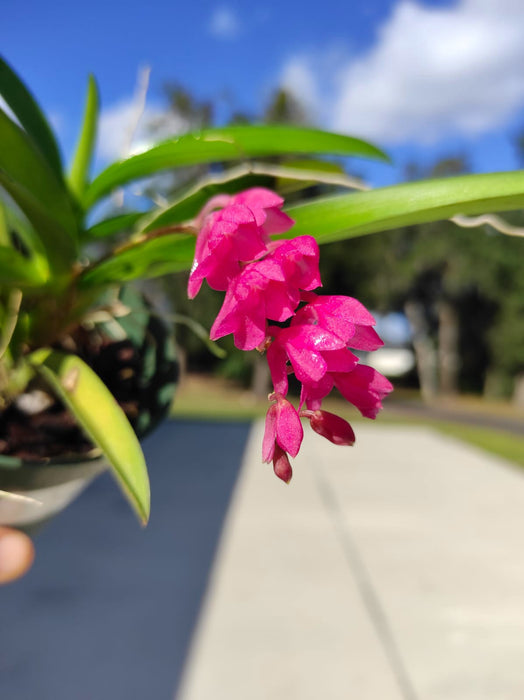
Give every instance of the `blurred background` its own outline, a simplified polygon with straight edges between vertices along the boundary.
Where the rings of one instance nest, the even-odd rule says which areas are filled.
[[[296,0],[267,0],[261,4],[204,0],[197,2],[68,2],[4,2],[0,32],[2,52],[31,88],[55,126],[66,160],[74,150],[88,72],[96,75],[103,102],[96,169],[168,137],[207,126],[237,123],[294,123],[335,130],[372,141],[391,155],[392,165],[353,159],[331,161],[370,188],[404,181],[521,168],[524,163],[524,6],[521,0],[327,0],[309,7]],[[204,287],[196,300],[186,300],[187,275],[181,274],[148,286],[175,322],[183,377],[173,409],[173,427],[150,439],[146,451],[153,464],[153,520],[144,538],[133,532],[118,496],[100,482],[43,534],[39,546],[43,554],[32,575],[4,596],[0,666],[8,699],[39,698],[142,698],[153,675],[158,683],[155,698],[168,697],[179,682],[241,461],[251,419],[265,415],[268,377],[256,354],[237,352],[228,338],[219,342],[227,357],[216,358],[188,318],[209,329],[222,302],[221,295]],[[393,380],[396,389],[379,420],[386,430],[401,424],[403,430],[431,428],[524,467],[524,216],[518,211],[503,216],[517,235],[505,235],[488,225],[465,229],[450,221],[410,227],[321,247],[321,272],[325,292],[356,296],[374,313],[385,348],[364,359]],[[510,687],[484,685],[440,687],[417,694],[405,679],[380,608],[373,621],[385,634],[384,646],[399,680],[397,692],[369,697],[416,698],[522,698],[524,681],[519,675]],[[433,523],[447,538],[440,548],[450,547],[456,533],[441,527],[451,513],[465,513],[473,533],[478,522],[501,517],[506,503],[487,503],[497,484],[486,486],[487,502],[479,498],[474,515],[443,488],[432,501],[428,475],[426,499],[435,506]],[[503,537],[515,547],[507,555],[507,579],[520,587],[521,516],[512,516]],[[519,640],[512,648],[522,654],[524,607],[518,600],[504,622],[493,616],[493,629],[501,633],[504,623]],[[457,603],[457,619],[445,630],[468,655],[465,605],[471,587]],[[151,183],[144,182],[107,205],[119,209],[151,196]],[[138,610],[138,621],[153,643],[130,646],[125,619]],[[439,582],[407,567],[426,608]],[[440,657],[439,631],[432,630],[436,656],[427,664],[445,676],[457,647]],[[108,656],[100,671],[108,684],[94,678],[78,683],[102,648]],[[181,180],[168,173],[154,182],[159,204]],[[481,466],[477,483],[474,468],[462,482],[447,481],[448,491],[480,489]],[[471,673],[503,674],[489,650]],[[467,634],[492,629],[479,591],[479,613]],[[484,557],[472,589],[494,567],[496,543]],[[358,560],[353,572],[369,608],[377,602],[368,592]],[[359,418],[334,396],[331,406],[352,421]],[[150,677],[132,664],[137,657],[151,659]],[[76,634],[83,665],[78,666],[68,642]],[[398,451],[410,454],[410,433],[405,432]],[[191,180],[206,171],[194,168],[176,177]],[[448,453],[447,461],[467,462],[467,453]],[[22,672],[31,655],[40,665],[29,674]],[[110,650],[120,643],[126,652],[120,663]],[[64,657],[69,676],[56,663],[55,651]],[[503,599],[505,588],[494,582],[492,594]],[[524,497],[522,481],[506,486]],[[380,548],[370,539],[368,563]],[[509,638],[501,636],[497,652],[502,655]],[[245,423],[200,423],[201,418]],[[392,530],[403,520],[404,502]],[[273,576],[279,577],[283,562],[276,563]],[[466,548],[455,555],[467,563]],[[116,560],[119,573],[107,577]],[[413,640],[411,660],[420,652]],[[343,691],[325,697],[350,697]],[[383,483],[379,475],[371,493]]]
[[[524,159],[524,77],[520,69],[524,56],[524,7],[513,0],[424,0],[373,0],[348,4],[332,0],[306,11],[300,2],[267,2],[253,10],[244,3],[102,3],[97,0],[80,9],[62,2],[7,4],[0,29],[4,54],[31,87],[54,123],[66,157],[72,153],[81,117],[84,85],[89,72],[96,74],[103,99],[97,168],[167,137],[206,126],[236,123],[295,123],[336,130],[373,141],[392,155],[392,165],[352,160],[337,163],[370,187],[423,178],[518,168]],[[418,388],[426,400],[463,393],[524,403],[524,339],[521,322],[524,314],[524,278],[521,272],[521,243],[486,226],[468,231],[446,222],[414,227],[323,248],[321,263],[325,292],[355,295],[378,314],[388,347],[373,360],[401,387]],[[265,379],[257,375],[253,359],[236,352],[227,340],[220,343],[229,353],[226,361],[217,361],[184,324],[179,325],[178,338],[186,371],[218,372],[264,395]],[[186,299],[184,274],[161,285],[178,314],[192,316],[209,328],[221,302],[219,295],[205,292],[190,305]],[[133,196],[148,196],[148,182],[109,206],[126,206]],[[166,173],[154,186],[168,197],[175,181]],[[517,227],[523,217],[517,212],[507,217]],[[194,168],[185,174],[188,182],[198,174]]]

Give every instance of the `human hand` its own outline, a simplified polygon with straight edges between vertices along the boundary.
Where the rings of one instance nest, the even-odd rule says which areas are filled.
[[[0,527],[0,584],[8,583],[24,575],[31,566],[34,558],[34,546],[30,538],[20,531],[10,528],[4,527]]]

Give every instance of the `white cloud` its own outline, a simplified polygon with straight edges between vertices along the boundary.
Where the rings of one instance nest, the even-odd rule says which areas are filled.
[[[188,130],[189,124],[185,119],[154,104],[146,106],[142,114],[135,98],[129,98],[121,101],[102,111],[98,133],[98,154],[103,160],[110,161],[128,156],[142,151],[150,147],[155,143],[174,135]]]
[[[226,6],[216,7],[211,16],[209,24],[209,30],[211,34],[220,39],[230,40],[236,38],[241,31],[241,24],[239,19],[232,9]]]
[[[456,134],[475,135],[504,125],[524,103],[524,2],[517,0],[463,0],[451,8],[432,8],[407,0],[399,0],[393,13],[379,30],[376,42],[365,54],[339,61],[337,68],[328,70],[308,55],[293,56],[282,71],[282,81],[294,72],[297,96],[302,89],[307,97],[324,104],[325,121],[329,127],[387,143],[414,141],[425,142]]]
[[[307,62],[302,57],[296,57],[287,62],[283,70],[280,82],[281,87],[292,93],[313,117],[318,117],[318,107],[320,100],[319,92],[317,82]]]
[[[52,110],[47,114],[47,118],[52,128],[56,134],[63,134],[66,130],[66,121],[65,117],[63,113],[57,110]]]

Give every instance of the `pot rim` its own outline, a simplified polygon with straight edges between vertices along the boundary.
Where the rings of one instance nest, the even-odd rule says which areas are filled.
[[[87,453],[83,455],[73,455],[49,458],[41,460],[27,460],[20,458],[0,455],[0,490],[11,491],[25,491],[48,487],[78,479],[96,475],[107,468],[107,461],[102,454]]]

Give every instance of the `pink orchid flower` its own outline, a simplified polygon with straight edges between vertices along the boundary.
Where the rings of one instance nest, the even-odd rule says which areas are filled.
[[[252,260],[266,250],[265,238],[250,209],[240,205],[230,205],[219,211],[209,214],[197,238],[195,256],[188,283],[188,296],[193,299],[200,289],[202,283],[205,278],[211,288],[222,291],[227,289],[230,281],[240,272],[240,263]]]
[[[210,332],[213,340],[233,333],[235,345],[240,349],[265,351],[275,392],[268,397],[272,403],[267,413],[263,443],[263,461],[272,462],[275,474],[287,483],[293,474],[288,455],[297,456],[304,437],[300,416],[308,419],[313,430],[336,445],[353,445],[355,438],[351,425],[341,417],[321,409],[322,401],[334,387],[367,418],[375,418],[382,405],[382,400],[393,388],[390,382],[371,367],[361,364],[351,350],[374,351],[383,344],[373,327],[376,321],[366,308],[354,298],[336,295],[320,296],[312,291],[321,286],[318,245],[312,236],[300,236],[290,240],[270,241],[269,236],[287,231],[294,222],[281,210],[284,201],[276,194],[263,188],[253,188],[234,195],[219,195],[211,199],[194,222],[201,229],[197,239],[194,264],[189,278],[188,293],[192,297],[198,293],[204,278],[213,289],[226,291],[225,299]],[[301,385],[298,411],[288,399],[288,376],[292,372]]]
[[[231,205],[240,205],[248,207],[254,215],[257,223],[266,237],[275,234],[284,233],[292,227],[294,222],[288,215],[281,211],[284,201],[280,196],[270,190],[260,187],[255,187],[233,195],[218,195],[210,199],[198,217],[197,223],[201,224],[204,218],[214,210]]]

